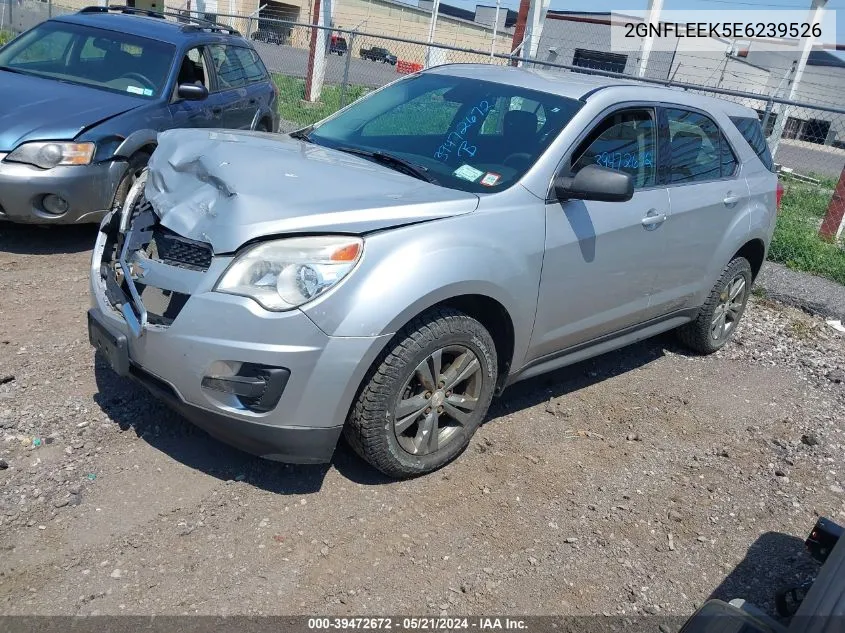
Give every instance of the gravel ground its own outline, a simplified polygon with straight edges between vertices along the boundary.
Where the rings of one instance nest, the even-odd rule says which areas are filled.
[[[90,228],[39,229],[0,225],[0,416],[0,614],[432,614],[688,614],[710,596],[745,597],[771,611],[774,592],[812,576],[816,567],[802,551],[802,540],[820,514],[845,522],[845,338],[814,316],[761,299],[753,301],[732,345],[709,358],[690,356],[667,335],[514,387],[498,400],[466,453],[440,472],[404,483],[384,480],[342,446],[328,467],[294,467],[256,460],[214,441],[96,362],[85,332]]]

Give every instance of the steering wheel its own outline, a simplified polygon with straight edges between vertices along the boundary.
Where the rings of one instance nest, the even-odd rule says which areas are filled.
[[[125,78],[130,79],[134,79],[144,84],[149,88],[155,88],[155,84],[149,79],[142,74],[137,72],[128,72],[117,78],[120,79]]]
[[[508,155],[503,162],[504,165],[512,168],[519,169],[528,164],[531,160],[531,154],[524,152],[519,152]]]

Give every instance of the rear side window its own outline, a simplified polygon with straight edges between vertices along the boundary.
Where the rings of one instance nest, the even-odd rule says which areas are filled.
[[[733,175],[735,168],[731,168],[730,161],[732,154],[724,154],[722,147],[723,142],[727,145],[717,124],[707,116],[696,112],[680,109],[667,109],[670,145],[670,160],[669,183],[674,184],[714,180]],[[723,174],[723,165],[729,172]]]
[[[236,52],[239,48],[215,44],[208,47],[216,71],[218,82],[218,91],[222,91],[230,89],[243,87],[248,83],[245,71]]]
[[[775,172],[774,163],[761,126],[759,119],[751,117],[729,117],[735,126],[757,155],[766,168],[773,173]]]
[[[234,51],[240,63],[248,83],[252,83],[262,81],[265,77],[263,67],[255,51],[246,48],[234,47]]]

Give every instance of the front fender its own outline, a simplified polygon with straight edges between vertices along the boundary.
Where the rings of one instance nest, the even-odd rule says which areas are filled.
[[[127,137],[123,141],[114,152],[115,157],[129,158],[137,151],[143,147],[150,145],[156,145],[159,131],[151,129],[143,129],[134,131]]]
[[[512,366],[518,366],[524,358],[532,332],[537,301],[544,240],[544,222],[542,204],[499,212],[475,213],[389,230],[367,237],[363,256],[356,269],[335,289],[302,310],[329,336],[376,336],[393,333],[431,306],[461,295],[481,295],[499,302],[511,317],[515,336]]]

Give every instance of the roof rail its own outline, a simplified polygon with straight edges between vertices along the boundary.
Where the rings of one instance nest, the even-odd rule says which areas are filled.
[[[242,34],[232,27],[191,15],[192,12],[155,11],[124,6],[113,5],[111,6],[89,6],[82,9],[78,13],[107,13],[111,12],[129,14],[135,14],[164,19],[171,17],[184,26],[180,29],[184,32],[198,31],[213,32],[219,32],[238,36]]]
[[[163,14],[155,11],[125,6],[111,5],[113,6],[88,6],[81,9],[78,13],[108,13],[112,11],[129,14],[137,14],[144,15],[149,17],[164,18]]]
[[[171,11],[166,11],[161,15],[174,18],[183,25],[181,30],[184,32],[198,31],[215,32],[221,32],[241,37],[241,33],[233,27],[195,16],[193,11],[180,10],[175,12]]]

